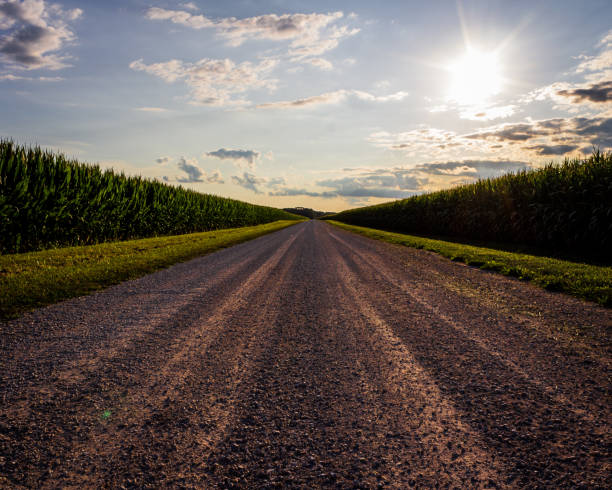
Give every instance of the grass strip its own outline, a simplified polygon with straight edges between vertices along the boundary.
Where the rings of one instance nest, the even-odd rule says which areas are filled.
[[[136,278],[159,269],[231,246],[296,224],[301,221],[282,220],[262,225],[211,231],[207,232],[106,243],[87,246],[69,247],[26,253],[0,256],[0,318],[6,319],[15,317],[26,311],[65,299],[86,294],[126,280]]]
[[[561,292],[592,301],[607,307],[612,307],[612,267],[599,266],[552,258],[505,251],[420,237],[345,224],[337,221],[329,220],[327,222],[341,228],[367,237],[392,243],[435,252],[454,261],[462,262],[472,266],[529,281],[548,290]]]

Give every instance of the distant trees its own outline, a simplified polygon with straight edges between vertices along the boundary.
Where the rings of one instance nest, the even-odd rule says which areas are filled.
[[[321,217],[331,213],[321,211],[317,211],[309,208],[299,207],[292,208],[284,208],[283,210],[290,213],[306,217],[313,219]]]

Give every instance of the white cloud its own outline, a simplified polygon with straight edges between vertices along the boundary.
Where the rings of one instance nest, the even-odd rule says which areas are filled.
[[[217,169],[218,170],[214,170],[211,174],[206,177],[207,182],[210,183],[215,183],[222,184],[225,182],[224,181],[221,174],[219,170]]]
[[[612,29],[602,39],[597,46],[603,49],[596,55],[590,56],[582,55],[577,58],[583,60],[574,68],[574,73],[582,76],[583,82],[556,82],[532,91],[522,99],[522,103],[550,100],[555,104],[552,108],[565,110],[575,114],[587,110],[592,114],[596,112],[604,113],[608,110],[612,101]]]
[[[462,119],[486,121],[488,120],[501,119],[509,117],[514,114],[517,109],[517,105],[506,105],[504,106],[494,106],[472,107],[464,108],[459,114]]]
[[[432,106],[427,110],[431,113],[450,112],[457,112],[461,119],[481,121],[487,121],[497,119],[503,119],[513,115],[518,111],[518,106],[514,104],[502,105],[484,104],[480,105],[468,104],[460,104],[455,101],[448,99],[443,103]],[[432,99],[426,98],[430,103]]]
[[[579,149],[589,152],[592,146],[600,147],[604,151],[612,148],[612,117],[606,116],[582,117],[562,118],[547,119],[534,121],[530,120],[523,122],[492,126],[464,136],[469,139],[487,141],[493,141],[504,144],[519,146],[523,149],[532,151],[539,155],[562,155]]]
[[[0,81],[32,81],[53,82],[57,82],[65,80],[64,78],[60,77],[46,77],[42,76],[38,77],[27,77],[11,74],[0,75]]]
[[[412,151],[423,150],[434,150],[450,146],[468,145],[472,143],[468,140],[464,139],[454,131],[445,130],[426,126],[422,126],[417,129],[401,132],[394,133],[385,131],[374,132],[368,137],[368,141],[379,147],[394,150]]]
[[[36,80],[46,82],[57,82],[65,80],[65,78],[61,77],[49,77],[41,76],[37,78],[34,79]]]
[[[153,7],[147,10],[146,15],[147,18],[153,20],[169,20],[176,24],[181,24],[196,29],[200,29],[214,26],[214,22],[202,15],[195,15],[190,13],[190,12],[178,10],[169,10],[157,7]]]
[[[367,92],[356,90],[351,90],[342,89],[335,91],[300,99],[289,101],[282,101],[259,104],[256,108],[267,109],[278,109],[299,108],[310,107],[329,104],[336,104],[345,100],[351,96],[364,101],[379,102],[399,101],[410,95],[406,92],[399,92],[383,96],[376,96]]]
[[[218,35],[227,40],[230,45],[239,46],[249,39],[283,41],[290,41],[288,53],[293,61],[302,61],[308,58],[317,57],[337,47],[341,40],[359,33],[359,29],[335,25],[343,16],[343,12],[332,12],[325,14],[318,13],[304,14],[300,13],[279,15],[270,14],[240,19],[233,17],[217,19],[213,20],[201,14],[196,15],[184,10],[171,10],[154,7],[147,10],[146,17],[152,20],[167,20],[173,23],[196,29],[214,28]]]
[[[182,7],[189,10],[195,11],[199,10],[198,6],[195,3],[191,2],[186,2],[179,5]]]
[[[549,161],[551,156],[589,154],[593,146],[606,150],[612,149],[612,117],[601,115],[598,116],[545,119],[536,121],[528,119],[521,122],[501,124],[484,127],[470,133],[462,134],[452,131],[424,126],[410,131],[394,133],[383,131],[378,131],[370,134],[368,141],[378,147],[390,150],[400,151],[411,157],[452,158],[459,153],[467,158],[482,158],[487,159],[503,157],[507,159]]]
[[[168,109],[157,107],[139,107],[134,109],[141,112],[158,113],[163,113],[168,112]]]
[[[307,63],[320,69],[325,71],[329,71],[333,69],[333,64],[329,61],[323,58],[310,58],[305,60],[305,63]]]
[[[604,80],[597,82],[572,83],[564,82],[556,82],[544,87],[539,88],[531,92],[524,97],[522,102],[527,103],[534,101],[542,101],[549,100],[554,103],[553,109],[561,109],[573,113],[577,113],[581,111],[585,108],[592,111],[604,111],[609,108],[612,101],[612,82],[608,80]]]
[[[256,108],[267,109],[277,109],[296,108],[314,106],[328,104],[334,104],[346,99],[349,91],[343,90],[337,90],[339,91],[330,92],[297,100],[287,101],[282,101],[259,104]]]
[[[332,26],[326,36],[320,36],[320,32],[317,30],[295,40],[290,45],[289,54],[294,62],[301,61],[307,58],[321,55],[336,48],[342,39],[356,34],[361,31],[358,29],[350,29],[346,26],[336,27],[338,26]]]
[[[68,22],[76,21],[84,12],[80,9],[63,10],[59,4],[48,4],[43,0],[6,0],[0,2],[0,29],[9,31],[0,38],[0,60],[7,66],[17,69],[38,69],[42,68],[56,70],[69,66],[66,62],[68,56],[57,53],[68,43],[76,39],[75,34],[69,29]]]
[[[257,65],[247,62],[236,64],[228,59],[210,59],[206,58],[194,63],[187,63],[176,59],[160,63],[146,64],[141,60],[134,61],[129,65],[133,70],[142,71],[158,77],[169,83],[183,81],[190,89],[191,101],[196,104],[216,106],[239,105],[248,104],[246,100],[232,97],[236,94],[243,93],[249,90],[263,88],[273,90],[276,86],[276,80],[266,78],[267,74],[274,68],[277,62],[269,59],[263,60]]]
[[[609,77],[609,71],[612,67],[612,30],[610,30],[600,41],[597,46],[604,49],[596,55],[590,56],[581,55],[579,58],[583,60],[576,68],[574,72],[579,73],[591,72],[606,71]]]
[[[300,188],[289,188],[283,187],[269,194],[275,196],[302,196],[329,198],[341,197],[350,202],[355,199],[359,199],[367,203],[371,198],[382,199],[402,199],[426,191],[430,191],[448,187],[454,185],[471,182],[479,178],[495,177],[509,172],[530,168],[528,163],[521,161],[495,160],[464,160],[458,161],[427,162],[411,167],[403,167],[343,169],[345,175],[316,181],[317,186],[330,190],[316,191]]]
[[[401,91],[386,95],[380,96],[376,96],[367,92],[355,90],[351,92],[358,98],[362,100],[379,102],[400,101],[409,96],[409,92]]]

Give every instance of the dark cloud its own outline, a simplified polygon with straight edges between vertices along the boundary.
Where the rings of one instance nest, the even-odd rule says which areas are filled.
[[[195,161],[192,160],[188,161],[183,157],[181,157],[177,165],[179,169],[186,173],[187,177],[178,178],[177,181],[183,183],[191,183],[204,182],[203,178],[205,175],[201,169],[195,165]]]
[[[65,11],[56,5],[47,5],[44,1],[19,3],[14,1],[5,1],[0,4],[0,25],[9,32],[0,39],[0,53],[4,61],[22,68],[31,69],[38,68],[59,69],[67,66],[63,61],[62,57],[52,53],[59,51],[65,43],[73,40],[75,36],[67,26],[67,22],[77,19],[83,12],[79,9]]]
[[[529,149],[549,146],[553,148],[552,142],[563,141],[566,146],[574,146],[575,148],[586,145],[593,145],[605,149],[612,148],[612,118],[603,116],[589,117],[559,118],[531,122],[510,124],[498,126],[464,136],[464,138],[490,140],[520,144],[524,142],[531,142],[522,148]]]
[[[272,196],[302,196],[328,198],[342,197],[347,199],[358,198],[379,198],[396,199],[409,197],[415,194],[420,187],[427,180],[416,176],[413,170],[400,169],[393,169],[367,170],[361,169],[359,175],[320,180],[315,183],[319,186],[330,189],[323,191],[313,191],[301,188],[281,188],[269,194]],[[356,169],[345,169],[345,171],[352,172]]]
[[[519,123],[515,124],[506,125],[502,127],[487,131],[483,131],[476,133],[466,135],[465,137],[471,139],[493,139],[499,141],[525,141],[548,133],[549,131],[538,130],[533,124],[525,123]]]
[[[465,160],[461,161],[452,161],[437,163],[428,163],[417,165],[415,169],[429,175],[482,178],[487,178],[501,175],[506,173],[525,169],[531,167],[528,163],[520,161],[476,160]]]
[[[19,20],[23,20],[23,8],[20,4],[13,2],[6,2],[0,4],[0,13],[9,18],[10,19]]]
[[[588,143],[592,146],[600,147],[602,149],[608,149],[612,148],[612,117],[597,117],[595,118],[575,118],[575,126],[573,130],[581,139],[580,144]]]
[[[318,186],[329,189],[325,191],[313,191],[301,188],[281,188],[269,194],[273,196],[302,196],[328,198],[340,197],[352,202],[367,203],[370,198],[396,199],[407,198],[418,194],[436,178],[435,182],[442,180],[447,186],[474,181],[475,179],[495,177],[512,171],[516,171],[531,167],[528,163],[520,161],[472,160],[459,161],[435,162],[420,164],[413,168],[380,168],[376,169],[354,168],[346,168],[342,171],[356,175],[320,180],[316,182]]]
[[[214,172],[206,177],[206,181],[209,183],[215,183],[222,184],[225,182],[224,181],[221,174],[219,170],[215,170]]]
[[[446,186],[458,183],[457,179],[463,177],[462,183],[481,178],[495,177],[512,171],[516,171],[531,167],[528,163],[519,161],[473,160],[459,161],[435,162],[419,164],[413,168],[388,168],[365,170],[361,171],[358,175],[317,181],[317,185],[333,189],[330,193],[330,197],[336,196],[350,198],[379,198],[400,199],[410,197],[421,192],[435,178],[437,182],[441,177],[445,177]]]
[[[168,163],[170,159],[170,157],[164,156],[165,157],[160,157],[155,160],[156,162],[157,163],[161,165],[162,164]]]
[[[446,162],[442,163],[432,163],[418,164],[415,168],[431,175],[441,175],[464,176],[468,176],[472,177],[476,174],[477,170],[473,165],[468,164],[468,162]]]
[[[314,197],[331,198],[339,196],[334,192],[321,192],[309,191],[305,189],[293,188],[283,188],[276,191],[268,193],[271,196],[303,196]]]
[[[27,25],[17,32],[10,38],[4,41],[0,47],[0,52],[8,56],[19,63],[29,66],[32,66],[41,64],[41,59],[40,55],[35,53],[31,46],[45,43],[53,40],[53,34],[43,27],[31,25]]]
[[[358,175],[317,181],[318,185],[324,187],[331,188],[336,195],[344,197],[366,197],[389,198],[404,198],[415,194],[424,182],[415,175],[413,170],[399,169],[377,169],[365,172]]]
[[[282,177],[278,177],[278,178],[267,179],[266,186],[270,188],[278,188],[286,184],[286,180]]]
[[[215,170],[210,175],[198,167],[196,159],[188,159],[181,157],[177,163],[177,167],[187,175],[183,177],[177,177],[176,181],[180,183],[212,183],[223,184],[224,181],[219,170]],[[170,159],[167,157],[163,157],[156,160],[159,163],[165,163]],[[163,177],[164,180],[169,181],[168,177]]]
[[[576,145],[549,145],[542,144],[525,147],[528,149],[536,152],[541,155],[562,155],[568,153],[577,149],[579,147]]]
[[[597,83],[595,83],[585,88],[562,90],[557,91],[556,94],[560,96],[570,98],[574,102],[578,102],[578,103],[587,101],[597,103],[604,103],[612,101],[612,81],[604,81]]]
[[[344,197],[380,198],[399,199],[403,199],[415,195],[417,191],[409,191],[397,189],[376,187],[359,187],[355,184],[354,186],[345,186],[338,190],[337,195]]]
[[[231,179],[233,183],[261,195],[262,192],[259,188],[259,186],[266,184],[267,180],[263,178],[259,178],[252,174],[244,171],[242,177],[238,176],[232,176]]]
[[[221,159],[238,160],[242,160],[248,163],[249,167],[254,167],[256,160],[260,158],[260,153],[256,151],[252,150],[233,150],[222,148],[215,151],[209,152],[205,154],[206,156],[213,157]]]

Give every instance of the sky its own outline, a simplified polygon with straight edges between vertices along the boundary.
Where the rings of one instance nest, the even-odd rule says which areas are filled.
[[[612,1],[602,0],[370,1],[225,1],[117,0],[94,1],[0,0],[0,137],[60,151],[70,157],[132,175],[140,175],[203,192],[276,207],[302,206],[327,211],[337,211],[401,198],[592,153],[593,148],[612,149]]]

